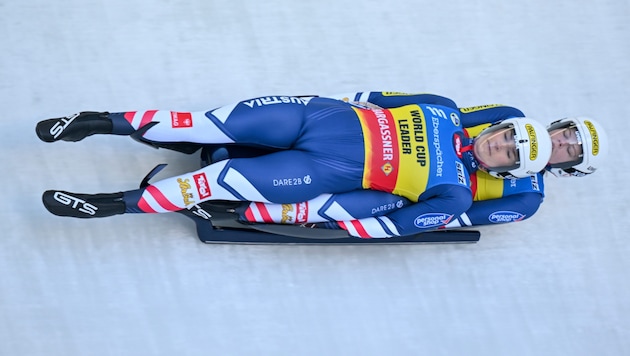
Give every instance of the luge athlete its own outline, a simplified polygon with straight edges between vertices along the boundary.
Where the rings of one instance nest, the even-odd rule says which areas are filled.
[[[162,180],[139,189],[109,194],[78,194],[55,190],[44,193],[43,201],[49,210],[58,215],[80,217],[101,217],[127,213],[156,213],[198,209],[207,200],[223,200],[286,204],[304,202],[325,194],[352,193],[365,200],[373,193],[389,193],[407,199],[411,204],[381,216],[369,218],[346,227],[351,236],[384,237],[414,234],[442,227],[469,209],[473,200],[469,176],[480,167],[496,176],[521,178],[535,174],[544,168],[551,154],[551,141],[543,125],[527,118],[505,120],[482,131],[475,140],[468,138],[461,124],[460,112],[456,105],[440,101],[437,105],[425,100],[384,108],[372,108],[328,98],[303,98],[287,96],[271,96],[251,99],[205,112],[144,111],[112,113],[85,112],[62,118],[44,120],[37,125],[37,134],[44,141],[78,141],[92,134],[130,135],[149,144],[164,147],[201,147],[208,144],[230,144],[272,151],[267,154],[250,158],[232,158],[211,164],[197,171]]]

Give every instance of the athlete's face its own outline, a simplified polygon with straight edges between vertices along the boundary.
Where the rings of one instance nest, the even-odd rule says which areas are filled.
[[[568,162],[579,161],[582,153],[582,147],[577,137],[576,130],[573,126],[566,128],[562,128],[550,131],[550,135],[552,142],[552,152],[549,164],[554,164]]]
[[[475,156],[480,163],[487,168],[510,167],[515,166],[519,158],[514,137],[514,130],[511,128],[503,128],[492,132],[480,135],[475,139],[473,148]]]

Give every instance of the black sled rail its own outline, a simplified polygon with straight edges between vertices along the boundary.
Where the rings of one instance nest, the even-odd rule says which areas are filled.
[[[401,236],[389,238],[377,238],[365,239],[349,236],[345,230],[314,229],[293,225],[263,224],[245,224],[235,220],[233,214],[218,214],[214,213],[212,218],[212,222],[198,217],[192,217],[196,224],[197,234],[201,241],[208,244],[219,243],[244,244],[305,244],[310,245],[319,244],[332,245],[389,244],[442,244],[465,243],[477,243],[480,238],[480,232],[475,230],[444,230],[427,232],[409,236]]]

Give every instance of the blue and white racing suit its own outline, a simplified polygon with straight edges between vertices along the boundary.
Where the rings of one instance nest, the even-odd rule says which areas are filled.
[[[302,224],[327,222],[320,227],[354,229],[354,225],[366,224],[370,218],[389,214],[413,203],[403,197],[378,191],[366,192],[362,190],[337,194],[325,194],[311,200],[292,204],[273,204],[253,202],[242,212],[241,218],[246,221],[255,222]],[[474,161],[469,165],[470,177],[470,185],[473,193],[474,203],[465,213],[451,219],[441,227],[451,228],[521,221],[530,217],[537,211],[544,197],[543,173],[526,178],[518,179],[497,179],[483,171],[474,169]],[[356,103],[360,105],[376,105],[383,108],[394,107],[414,102],[434,103],[451,107],[456,106],[450,99],[430,94],[410,94],[387,92],[360,92],[331,96],[337,99]],[[525,116],[520,110],[505,105],[486,105],[459,109],[462,126],[466,128],[465,133],[468,138],[474,138],[485,128],[491,124],[508,118]],[[238,150],[229,147],[222,155],[226,157]],[[255,152],[238,152],[237,155],[255,154]]]
[[[464,152],[463,148],[471,145],[462,124],[460,111],[450,99],[425,94],[388,105],[376,103],[381,108],[372,108],[332,98],[302,98],[286,96],[261,97],[203,112],[142,111],[109,114],[115,120],[125,120],[135,131],[150,123],[156,123],[143,133],[143,140],[160,143],[224,144],[263,150],[271,153],[249,158],[231,158],[213,163],[199,170],[159,181],[138,190],[123,192],[128,213],[157,213],[189,209],[207,200],[228,200],[249,201],[276,206],[309,202],[331,195],[339,197],[311,217],[308,213],[305,221],[335,220],[352,235],[362,237],[386,237],[414,234],[447,226],[469,209],[473,200],[470,173],[477,169],[471,152]],[[303,216],[292,221],[303,221]]]

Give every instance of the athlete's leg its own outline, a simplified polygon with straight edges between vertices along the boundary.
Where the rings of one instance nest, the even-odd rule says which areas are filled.
[[[154,143],[188,143],[202,144],[207,143],[233,143],[276,148],[289,148],[296,140],[301,131],[304,117],[304,111],[309,99],[285,96],[255,98],[205,112],[182,112],[153,110],[110,113],[86,112],[63,118],[50,119],[38,122],[36,131],[42,141],[51,142],[60,140],[77,141],[94,134],[104,134],[128,135],[140,130],[144,130],[139,138]]]
[[[318,103],[306,111],[297,103],[291,101],[272,104],[261,101],[243,102],[229,109],[218,109],[204,116],[214,125],[206,131],[218,143],[222,142],[219,136],[226,137],[228,133],[235,142],[270,148],[286,147],[290,149],[254,158],[231,159],[212,164],[198,171],[163,180],[138,190],[123,192],[125,212],[160,212],[177,211],[207,200],[226,200],[292,203],[309,200],[323,193],[338,193],[361,189],[364,164],[364,148],[360,125],[354,112],[345,103],[328,99]],[[275,109],[284,106],[295,114],[280,118],[287,110]],[[156,133],[178,132],[176,126]],[[79,198],[90,204],[89,195],[83,195]],[[252,115],[251,112],[260,112],[269,116]],[[147,131],[147,135],[157,128],[159,124]],[[177,142],[184,138],[178,137]]]
[[[151,121],[160,123],[150,128],[142,137],[153,142],[189,142],[203,144],[237,143],[243,145],[247,145],[287,149],[291,147],[298,137],[302,128],[305,108],[307,103],[304,99],[292,97],[268,97],[242,101],[232,105],[225,106],[206,112],[181,113],[163,112],[156,112]],[[177,122],[171,117],[176,114],[179,118]],[[183,114],[185,121],[180,120]]]
[[[254,201],[280,203],[293,203],[311,199],[321,194],[342,192],[361,188],[361,176],[319,164],[306,152],[292,150],[288,150],[254,158],[229,159],[212,164],[197,171],[162,180],[152,184],[145,188],[123,193],[127,213],[156,213],[176,211],[188,208],[208,200]]]
[[[254,160],[231,159],[229,165],[232,169],[258,181],[254,186],[266,200],[257,196],[247,197],[236,194],[217,199],[233,199],[263,202],[268,201],[286,203],[304,201],[317,196],[319,191],[329,193],[346,192],[361,188],[365,153],[360,124],[353,109],[346,104],[335,100],[320,98],[313,98],[302,113],[300,132],[297,141],[293,144],[292,151],[281,151],[261,156]],[[232,145],[222,154],[212,154],[203,160],[212,162],[235,157],[255,157],[271,151],[262,149]],[[249,135],[252,130],[234,130]],[[244,120],[234,120],[235,124],[243,125]],[[237,187],[233,187],[231,191],[238,191]],[[249,142],[257,138],[253,135]],[[231,122],[228,118],[226,125]],[[243,136],[239,142],[245,140]],[[250,102],[247,107],[253,106]],[[268,113],[274,114],[275,110]]]
[[[386,192],[370,190],[356,190],[347,193],[329,194],[324,194],[305,202],[286,204],[278,204],[253,202],[238,211],[243,221],[254,222],[291,224],[316,223],[330,221],[346,221],[377,216],[381,216],[411,204],[409,200],[403,197]]]

